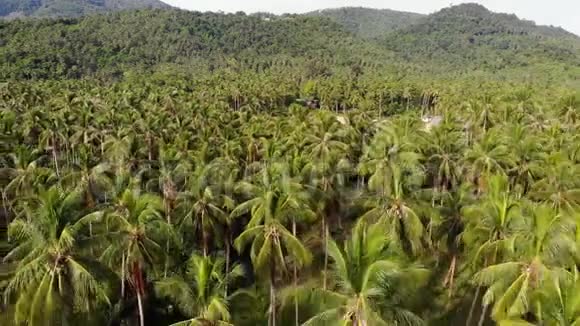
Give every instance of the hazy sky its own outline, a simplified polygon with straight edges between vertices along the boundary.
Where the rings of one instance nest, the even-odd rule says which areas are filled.
[[[300,13],[318,9],[349,6],[361,6],[375,8],[382,8],[423,13],[430,13],[452,4],[457,4],[465,2],[477,2],[482,4],[492,11],[511,13],[515,13],[518,17],[533,20],[540,24],[560,26],[580,36],[580,0],[474,0],[468,1],[452,0],[284,0],[162,0],[165,2],[180,8],[201,11],[220,11],[230,12],[241,11],[250,12],[265,11],[275,13]]]

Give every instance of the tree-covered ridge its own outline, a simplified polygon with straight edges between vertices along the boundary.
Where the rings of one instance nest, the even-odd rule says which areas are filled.
[[[342,60],[356,62],[365,58],[384,57],[384,53],[369,54],[374,46],[355,39],[336,24],[323,18],[294,16],[268,20],[259,17],[242,14],[199,13],[176,10],[146,10],[115,13],[71,19],[0,22],[0,32],[2,43],[0,49],[1,67],[0,78],[78,78],[84,76],[140,68],[149,68],[162,64],[171,64],[207,68],[221,64],[234,57],[250,66],[288,65],[297,59],[304,61],[310,58],[321,58],[330,63]]]
[[[424,15],[413,13],[396,11],[385,9],[375,9],[359,7],[343,7],[345,8],[328,9],[320,10],[308,13],[306,15],[326,17],[340,24],[347,30],[364,38],[372,38],[382,36],[387,33],[400,28],[406,27],[418,21]]]
[[[27,16],[40,17],[72,17],[108,11],[153,8],[169,8],[170,6],[159,0],[0,0],[0,17],[5,16],[12,18]]]
[[[559,63],[575,70],[580,66],[580,37],[559,28],[535,25],[535,23],[518,19],[515,15],[494,13],[477,4],[464,4],[445,9],[423,18],[419,22],[385,36],[381,42],[389,49],[408,59],[423,60],[445,64],[446,70],[454,67],[488,69],[520,68],[548,62]]]
[[[275,67],[301,67],[312,75],[329,75],[335,70],[352,70],[361,73],[365,70],[380,70],[415,76],[426,74],[444,79],[471,78],[534,82],[543,81],[571,86],[580,84],[580,38],[557,29],[537,26],[508,15],[491,13],[482,7],[462,4],[422,18],[412,25],[389,33],[374,40],[361,38],[327,17],[257,14],[253,15],[188,12],[179,10],[146,10],[111,13],[78,18],[5,21],[0,23],[0,79],[37,79],[98,77],[102,79],[119,78],[131,71],[152,71],[165,69],[170,65],[177,71],[195,73],[205,72],[237,61],[239,68],[259,70]]]
[[[575,35],[559,27],[537,25],[532,21],[519,19],[515,14],[496,13],[489,10],[482,5],[471,3],[448,7],[426,17],[422,24],[414,24],[408,28],[413,31],[424,32],[436,31],[445,27],[444,23],[451,25],[455,24],[459,25],[458,29],[465,33],[488,34],[503,33],[550,37],[570,37]]]

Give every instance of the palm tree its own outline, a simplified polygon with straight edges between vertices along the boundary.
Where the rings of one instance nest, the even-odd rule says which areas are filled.
[[[176,305],[180,312],[191,319],[175,325],[230,325],[231,319],[229,308],[229,298],[224,296],[226,283],[234,281],[239,277],[243,275],[243,271],[239,265],[235,266],[229,273],[224,270],[225,259],[221,258],[215,258],[193,254],[187,262],[187,269],[183,277],[178,275],[155,282],[155,291],[160,298],[167,298]]]
[[[489,188],[481,202],[465,207],[462,212],[466,219],[465,229],[462,235],[462,239],[465,245],[470,248],[472,264],[479,266],[482,262],[484,267],[496,264],[508,253],[511,245],[518,235],[524,230],[525,222],[521,213],[520,202],[510,191],[507,177],[503,175],[497,175],[489,178]],[[479,296],[481,288],[478,287],[473,300],[468,319],[469,324],[475,307],[475,303]],[[487,308],[486,304],[480,320],[482,322]]]
[[[580,108],[580,96],[571,94],[564,97],[560,100],[560,108],[559,115],[565,122],[569,124],[573,124],[577,122],[580,118],[578,115],[578,108]]]
[[[0,174],[4,179],[9,181],[4,186],[2,195],[4,200],[11,198],[16,198],[22,196],[30,195],[30,191],[34,189],[38,185],[47,182],[46,178],[51,175],[51,170],[41,165],[41,158],[37,155],[37,151],[32,151],[24,147],[17,147],[8,155],[9,161],[4,167],[0,168]]]
[[[430,131],[423,136],[423,141],[425,144],[425,151],[424,155],[427,160],[428,171],[433,179],[433,186],[437,192],[443,193],[457,185],[461,176],[460,162],[461,158],[460,153],[464,148],[466,141],[454,123],[444,120],[444,124]]]
[[[6,297],[17,296],[16,307],[15,324],[40,325],[65,325],[71,322],[72,315],[80,313],[90,317],[90,312],[102,305],[110,304],[110,293],[104,268],[85,251],[96,243],[84,233],[87,224],[101,222],[102,212],[94,212],[83,216],[80,204],[82,197],[78,192],[65,193],[59,187],[53,187],[46,190],[41,190],[39,194],[25,202],[24,215],[11,222],[9,231],[15,246],[3,260],[17,262],[15,271],[6,288]]]
[[[185,160],[183,153],[179,153],[175,148],[161,143],[160,147],[158,160],[148,162],[149,164],[140,173],[147,177],[148,181],[144,187],[150,191],[161,193],[164,204],[164,208],[168,223],[172,223],[171,218],[172,211],[176,203],[179,187],[184,185],[191,168],[189,162]]]
[[[368,224],[365,219],[360,219],[353,228],[351,236],[341,248],[334,240],[329,242],[329,253],[332,260],[331,268],[333,277],[333,286],[328,290],[304,287],[300,296],[320,308],[322,310],[302,325],[351,325],[355,326],[400,324],[405,325],[422,325],[421,319],[406,308],[409,298],[416,294],[414,290],[418,289],[421,282],[426,276],[426,270],[413,266],[407,266],[405,255],[393,245],[383,223]]]
[[[311,260],[311,255],[298,238],[291,233],[283,224],[291,219],[293,215],[299,213],[296,209],[293,198],[288,194],[280,184],[279,169],[285,170],[278,165],[263,169],[261,176],[261,183],[257,185],[247,184],[241,185],[252,198],[238,205],[231,214],[234,217],[247,213],[251,213],[251,218],[245,229],[234,242],[235,248],[241,253],[251,243],[250,254],[254,267],[259,274],[267,275],[270,285],[270,302],[269,325],[275,326],[277,318],[276,309],[277,302],[276,295],[276,280],[278,273],[287,273],[287,257],[292,257],[295,266],[301,267],[309,264]]]
[[[143,299],[146,288],[146,272],[155,273],[157,264],[165,252],[163,244],[169,241],[175,243],[176,239],[172,227],[162,218],[163,206],[161,198],[151,194],[143,194],[129,186],[112,205],[112,209],[106,215],[107,234],[110,243],[103,253],[101,259],[113,269],[117,270],[120,274],[122,285],[122,298],[124,294],[124,285],[126,281],[131,284],[137,298],[140,326],[144,325]]]
[[[514,176],[513,181],[522,187],[523,194],[527,194],[531,187],[540,175],[544,164],[542,152],[542,139],[531,132],[529,128],[519,124],[508,127],[511,132],[509,139],[509,146],[514,156],[514,166],[510,169],[509,174]]]
[[[573,263],[572,256],[575,246],[571,231],[573,226],[568,219],[549,206],[542,205],[530,207],[530,211],[533,215],[525,233],[518,235],[513,245],[511,258],[506,261],[489,266],[480,271],[475,277],[477,283],[488,287],[483,300],[485,305],[494,303],[492,315],[497,322],[507,318],[519,318],[528,313],[535,312],[535,320],[541,323],[543,322],[542,303],[538,294],[546,289],[547,284],[558,278],[555,275],[560,266],[569,266]]]
[[[485,134],[481,141],[477,142],[464,153],[464,166],[466,171],[478,187],[478,191],[482,191],[484,180],[483,179],[485,175],[504,173],[511,167],[515,165],[510,151],[501,138],[500,134],[494,128]]]
[[[411,191],[412,182],[404,183],[402,171],[398,166],[392,164],[386,183],[386,188],[377,186],[373,183],[369,184],[369,188],[375,192],[375,195],[364,201],[366,206],[371,208],[360,218],[372,221],[378,221],[380,220],[389,225],[388,231],[391,236],[390,240],[398,243],[401,248],[409,249],[414,254],[418,252],[422,246],[422,238],[424,230],[423,224],[418,214],[414,208],[413,200],[406,194]],[[411,181],[412,177],[406,180]]]
[[[531,197],[549,203],[555,208],[559,210],[574,211],[580,206],[580,183],[577,181],[580,174],[580,169],[577,164],[567,159],[563,153],[557,152],[546,158],[546,174],[532,186]]]
[[[188,190],[178,195],[178,210],[183,212],[184,216],[180,226],[185,233],[187,229],[192,229],[197,234],[201,235],[202,243],[203,255],[207,257],[210,249],[209,245],[210,235],[219,233],[221,226],[227,223],[228,215],[223,208],[225,204],[229,199],[225,194],[220,193],[220,189],[218,184],[213,184],[213,175],[218,167],[217,165],[205,165],[201,163],[196,168],[191,177],[186,181]]]
[[[310,173],[308,181],[314,189],[317,189],[319,193],[323,195],[323,199],[320,204],[322,224],[322,235],[324,246],[324,254],[323,287],[326,287],[326,275],[328,259],[326,247],[328,243],[329,231],[328,214],[337,214],[337,203],[339,199],[336,195],[336,191],[343,182],[341,178],[348,168],[349,164],[345,158],[348,154],[349,148],[347,141],[349,137],[349,130],[339,123],[334,115],[327,112],[322,111],[313,122],[312,132],[307,134],[303,144],[304,151],[310,160],[310,162],[305,168],[305,173]]]
[[[43,130],[40,136],[39,142],[43,145],[44,149],[52,153],[52,158],[53,164],[57,178],[60,178],[60,167],[59,163],[61,159],[61,155],[60,151],[63,145],[67,146],[68,137],[66,137],[65,132],[66,128],[62,127],[67,124],[63,121],[65,120],[63,116],[59,116],[57,112],[54,117],[45,122],[47,125]]]
[[[112,186],[109,178],[107,174],[109,170],[109,165],[105,163],[96,164],[92,164],[90,154],[81,149],[81,150],[77,152],[78,158],[70,167],[70,168],[64,171],[61,183],[68,188],[73,189],[83,194],[85,202],[88,207],[94,207],[97,203],[97,199],[95,195],[109,191]]]
[[[555,270],[555,275],[552,282],[546,284],[548,288],[545,295],[540,298],[541,302],[541,306],[544,310],[541,315],[548,325],[568,326],[566,325],[575,326],[580,325],[580,276],[577,269],[570,270]]]

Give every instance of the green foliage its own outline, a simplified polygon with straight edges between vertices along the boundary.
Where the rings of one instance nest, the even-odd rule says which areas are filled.
[[[389,32],[406,27],[419,21],[423,15],[414,13],[402,12],[385,9],[373,9],[358,7],[343,7],[343,8],[319,10],[306,14],[308,15],[326,17],[340,24],[347,30],[363,38],[373,38],[381,36]]]
[[[492,13],[482,6],[475,4],[464,4],[449,8],[428,16],[409,26],[384,36],[382,42],[387,48],[392,50],[407,60],[414,60],[434,62],[438,65],[431,70],[452,70],[472,73],[476,71],[510,71],[514,74],[529,74],[531,66],[540,66],[549,62],[559,71],[553,77],[562,78],[570,73],[577,74],[580,64],[579,37],[562,29],[542,26],[537,26],[532,22],[520,20],[514,15]]]
[[[574,80],[576,38],[559,30],[534,26],[510,16],[492,14],[477,5],[449,8],[384,36],[412,40],[397,45],[396,52],[420,47],[413,39],[451,40],[461,61],[448,60],[436,50],[418,50],[405,65],[374,41],[360,39],[324,17],[190,13],[176,10],[123,12],[71,19],[0,22],[0,73],[7,82],[0,84],[0,228],[1,253],[0,284],[4,305],[0,321],[8,325],[390,325],[474,325],[492,321],[500,325],[574,325],[580,322],[578,267],[580,258],[580,147],[578,138],[580,99]],[[475,53],[483,59],[513,54],[530,65],[502,67],[467,61]],[[523,85],[516,71],[532,72],[537,68],[568,67],[570,74],[558,76],[557,69]],[[521,44],[505,53],[494,46],[495,38]],[[473,45],[456,35],[474,35],[491,43]]]
[[[577,83],[580,70],[580,38],[560,29],[536,25],[513,16],[493,13],[473,5],[460,5],[425,17],[403,18],[409,15],[365,9],[348,8],[303,15],[225,14],[189,12],[172,9],[116,12],[80,18],[65,18],[53,20],[21,20],[0,22],[0,79],[51,79],[93,77],[109,80],[122,78],[134,71],[165,71],[170,68],[181,73],[204,74],[226,66],[258,71],[296,67],[309,71],[307,77],[327,76],[340,71],[348,71],[355,77],[367,71],[385,70],[398,75],[418,75],[427,73],[448,78],[515,80],[541,80],[551,83]],[[393,16],[404,19],[406,23],[394,28]],[[365,39],[357,36],[370,34],[369,29],[378,34],[375,39]]]
[[[24,16],[47,17],[72,17],[108,11],[153,8],[169,8],[169,5],[157,0],[2,0],[0,3],[0,16],[7,16],[10,18],[15,18]]]

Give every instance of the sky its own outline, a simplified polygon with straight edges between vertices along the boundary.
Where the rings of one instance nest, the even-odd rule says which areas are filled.
[[[580,0],[470,0],[466,1],[456,0],[284,0],[161,0],[171,5],[185,9],[200,11],[219,11],[230,12],[243,11],[247,13],[260,12],[269,12],[278,14],[285,13],[301,13],[320,9],[350,6],[357,6],[415,12],[428,14],[450,5],[468,2],[477,2],[496,12],[513,13],[524,19],[532,20],[539,24],[559,26],[580,36]]]

